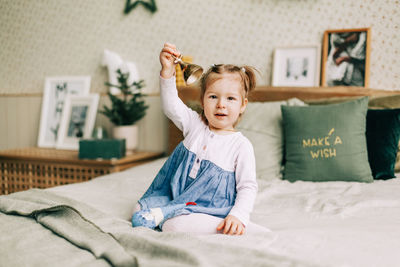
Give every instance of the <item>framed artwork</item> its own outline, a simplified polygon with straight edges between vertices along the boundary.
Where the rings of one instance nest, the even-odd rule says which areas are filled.
[[[320,45],[308,45],[310,46],[288,47],[276,48],[274,52],[272,86],[284,86],[307,87],[319,86],[320,68]]]
[[[352,29],[328,30],[324,32],[323,45],[322,73],[321,78],[321,86],[352,86],[369,87],[369,71],[370,49],[370,28],[362,28],[360,29]]]
[[[56,146],[57,139],[60,122],[65,100],[67,95],[89,95],[91,76],[70,76],[68,77],[47,77],[45,80],[45,85],[42,103],[40,125],[38,139],[38,146],[51,148]]]
[[[79,150],[79,140],[83,138],[90,138],[94,127],[97,111],[99,99],[99,94],[91,94],[85,96],[69,95],[67,96],[62,114],[57,140],[56,147],[60,149]]]

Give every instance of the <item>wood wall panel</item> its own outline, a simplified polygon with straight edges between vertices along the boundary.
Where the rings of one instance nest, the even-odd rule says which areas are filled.
[[[4,97],[0,97],[0,149],[18,148],[21,147],[36,145],[39,126],[41,102],[41,97],[35,96],[8,96]]]
[[[39,94],[34,94],[30,95],[14,95],[0,96],[0,150],[28,147],[35,147],[37,144],[41,112],[42,96]],[[143,149],[155,151],[167,151],[167,123],[164,116],[162,115],[160,99],[159,96],[149,96],[145,99],[150,107],[144,119],[139,122],[139,149]],[[108,119],[101,114],[97,114],[95,126],[102,126],[108,133],[111,138],[111,133],[112,125]],[[104,104],[109,105],[108,97],[104,96],[100,96],[99,109],[103,107]]]
[[[6,125],[8,113],[5,98],[1,98],[0,96],[0,147],[2,148],[6,147],[8,136],[7,128]]]

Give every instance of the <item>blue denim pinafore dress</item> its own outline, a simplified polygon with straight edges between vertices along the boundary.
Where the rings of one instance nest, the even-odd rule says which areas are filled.
[[[164,217],[160,224],[160,228],[167,219],[180,215],[195,213],[203,213],[223,218],[227,216],[234,204],[236,196],[236,186],[235,173],[231,171],[227,171],[208,160],[201,161],[199,171],[194,179],[188,176],[194,163],[196,156],[193,152],[189,151],[181,142],[175,149],[172,154],[165,163],[144,195],[140,198],[139,203],[142,210],[156,208],[161,208]],[[195,202],[197,205],[185,205],[189,202]],[[133,226],[147,226],[145,225],[135,225],[132,218]]]

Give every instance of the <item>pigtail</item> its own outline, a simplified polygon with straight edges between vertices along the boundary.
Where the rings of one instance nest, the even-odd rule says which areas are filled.
[[[241,75],[243,78],[244,85],[246,93],[246,95],[250,92],[254,90],[256,86],[256,74],[257,70],[253,67],[245,65],[240,68],[240,69],[243,75]]]

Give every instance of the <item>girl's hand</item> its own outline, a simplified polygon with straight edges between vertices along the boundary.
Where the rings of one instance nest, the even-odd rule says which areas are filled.
[[[176,64],[174,63],[175,59],[172,55],[176,56],[174,57],[179,57],[181,53],[177,50],[175,45],[167,43],[165,43],[163,48],[160,53],[160,62],[162,66],[162,69],[160,73],[161,77],[165,78],[166,79],[170,78],[174,75],[175,71],[175,66]]]
[[[222,231],[223,234],[234,235],[243,235],[245,231],[245,228],[241,221],[239,219],[232,215],[228,215],[217,227],[217,231]]]

